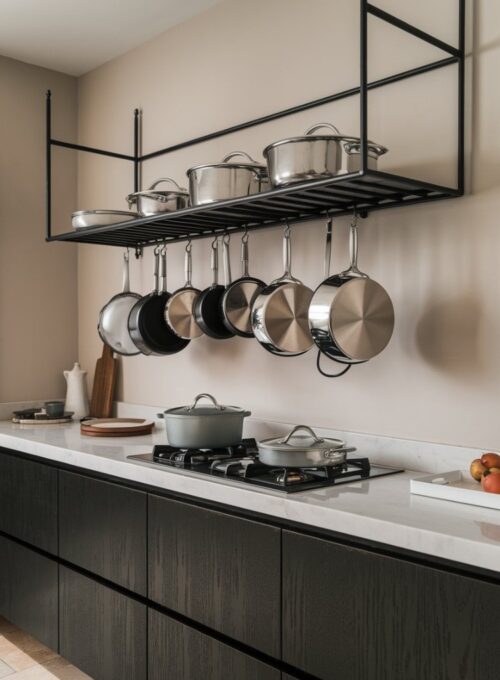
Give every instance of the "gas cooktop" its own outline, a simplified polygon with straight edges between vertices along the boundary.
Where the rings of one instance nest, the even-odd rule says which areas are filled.
[[[370,464],[369,458],[348,458],[342,465],[310,468],[288,468],[265,465],[259,461],[257,445],[255,439],[243,439],[240,445],[217,449],[181,449],[167,445],[156,445],[152,453],[132,455],[127,458],[144,463],[161,465],[190,470],[215,477],[231,479],[243,483],[256,485],[279,490],[288,493],[303,491],[365,479],[369,479],[398,473],[404,470]]]

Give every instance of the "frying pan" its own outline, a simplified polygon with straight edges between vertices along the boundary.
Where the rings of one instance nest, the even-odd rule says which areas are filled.
[[[259,279],[249,275],[248,264],[249,260],[248,249],[249,234],[245,231],[241,243],[242,277],[226,286],[222,299],[222,307],[224,322],[227,328],[238,336],[249,338],[254,337],[251,321],[251,313],[254,302],[265,287],[265,283]],[[227,255],[227,264],[228,278],[230,278],[230,270],[229,255]]]
[[[127,323],[130,312],[132,308],[141,296],[136,293],[130,292],[129,265],[129,255],[128,249],[124,252],[123,261],[123,279],[122,292],[113,296],[101,310],[99,315],[98,328],[98,332],[103,342],[115,352],[125,356],[138,355],[139,351],[132,339],[129,332]]]
[[[201,292],[200,290],[192,286],[191,278],[192,272],[192,257],[191,255],[192,245],[190,240],[185,249],[185,285],[172,294],[166,304],[165,311],[165,319],[167,324],[174,333],[179,337],[185,339],[192,339],[201,336],[203,332],[196,322],[194,315],[194,306]]]
[[[334,276],[329,276],[331,232],[331,221],[329,221],[330,232],[327,236],[325,263],[326,278],[315,291],[309,309],[309,323],[314,341],[322,353],[334,360],[344,364],[355,364],[365,362],[379,354],[387,345],[392,335],[394,326],[394,309],[391,299],[383,287],[358,269],[357,262],[358,244],[357,217],[355,213],[350,229],[350,265],[348,269]]]
[[[291,262],[290,228],[287,223],[284,230],[283,248],[284,274],[262,290],[255,302],[252,311],[252,327],[256,338],[264,348],[275,355],[284,356],[297,356],[304,353],[310,349],[314,343],[308,326],[308,309],[313,293],[310,289],[292,275],[290,270]]]
[[[224,286],[218,284],[218,239],[216,236],[211,245],[211,267],[213,274],[213,281],[211,286],[203,291],[199,296],[195,304],[195,318],[198,325],[206,335],[215,339],[225,339],[233,337],[236,335],[225,326],[222,310],[222,298],[225,290]]]
[[[154,272],[155,290],[146,296],[140,298],[131,310],[128,321],[128,325],[131,337],[142,354],[158,356],[172,354],[180,351],[189,344],[189,340],[182,339],[175,335],[165,322],[164,309],[170,295],[166,290],[166,247],[157,247],[154,252],[155,256],[155,267]],[[160,289],[159,280],[160,251],[161,253],[161,276],[162,284]]]

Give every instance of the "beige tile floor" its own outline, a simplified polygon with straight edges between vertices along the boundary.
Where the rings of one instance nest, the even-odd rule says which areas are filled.
[[[91,680],[89,676],[80,671],[63,658],[17,628],[0,616],[0,679],[13,680]]]

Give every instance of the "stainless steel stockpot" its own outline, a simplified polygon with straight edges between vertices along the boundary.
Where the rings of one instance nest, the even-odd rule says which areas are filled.
[[[242,439],[243,425],[244,418],[251,415],[251,412],[235,406],[220,405],[212,395],[203,393],[198,395],[190,406],[184,406],[168,409],[158,416],[164,418],[169,445],[181,448],[200,449],[232,446],[240,443]],[[209,399],[213,404],[197,407],[198,402],[204,398]]]
[[[314,467],[335,466],[341,465],[345,462],[347,453],[356,449],[346,447],[342,440],[327,438],[319,438],[310,427],[303,425],[298,425],[284,437],[265,439],[258,442],[259,458],[261,463],[275,467],[310,468]],[[307,435],[296,435],[300,431],[305,431]]]
[[[269,145],[264,149],[263,154],[267,162],[269,178],[273,187],[278,187],[309,180],[325,179],[337,175],[341,167],[341,159],[342,149],[341,142],[342,136],[336,127],[328,123],[320,123],[310,127],[303,136],[289,138],[277,141]],[[330,130],[330,134],[316,135],[312,134],[325,127]]]
[[[269,184],[266,166],[255,161],[247,154],[241,151],[235,151],[225,156],[220,163],[212,164],[205,164],[192,167],[187,172],[189,180],[189,193],[192,206],[196,206],[258,193],[269,189]],[[245,159],[238,162],[230,162],[232,158],[241,157]]]
[[[132,193],[127,196],[129,207],[136,205],[137,209],[141,216],[151,216],[163,213],[176,211],[185,208],[189,205],[189,195],[187,189],[180,187],[172,178],[159,178],[153,182],[147,190]],[[173,184],[176,188],[175,190],[159,190],[155,188],[160,184],[165,182]]]

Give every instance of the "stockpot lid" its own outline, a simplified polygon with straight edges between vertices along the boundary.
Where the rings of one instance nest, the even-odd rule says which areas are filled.
[[[220,417],[237,414],[247,417],[251,412],[236,406],[224,405],[220,405],[212,395],[203,393],[196,396],[191,405],[176,407],[166,410],[164,413],[169,416],[176,416],[180,417],[193,416],[218,416]],[[211,405],[196,406],[203,397],[212,401]]]
[[[342,449],[345,445],[344,441],[338,439],[318,437],[310,427],[303,425],[297,426],[284,437],[271,438],[262,440],[258,442],[259,447],[271,450],[277,452],[284,452],[301,451],[306,452],[312,450],[323,450]],[[300,431],[306,431],[307,435],[296,435]]]
[[[153,182],[147,190],[134,192],[128,195],[126,199],[130,202],[133,199],[139,196],[144,196],[159,199],[175,196],[188,196],[188,189],[179,186],[177,182],[170,178],[159,178]],[[167,182],[175,186],[175,190],[171,188],[167,189],[156,189],[157,185]]]

